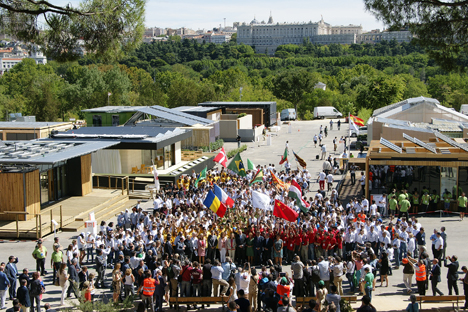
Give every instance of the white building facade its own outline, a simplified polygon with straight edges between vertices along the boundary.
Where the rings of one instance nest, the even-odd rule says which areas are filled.
[[[307,23],[274,23],[271,15],[268,22],[259,22],[254,18],[250,24],[243,23],[237,27],[237,43],[249,45],[255,47],[256,53],[266,53],[272,55],[274,54],[278,46],[288,44],[301,44],[306,40],[316,44],[329,44],[333,43],[340,44],[349,44],[365,42],[373,43],[385,40],[391,40],[395,37],[400,42],[411,40],[411,32],[398,32],[371,34],[367,36],[363,32],[362,25],[334,26],[327,23],[322,19],[316,23],[311,22]]]

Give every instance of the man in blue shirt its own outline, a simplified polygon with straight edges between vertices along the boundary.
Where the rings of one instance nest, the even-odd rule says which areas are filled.
[[[230,257],[226,257],[226,262],[222,264],[222,267],[224,271],[222,274],[222,279],[228,282],[229,277],[231,276],[232,270],[236,270],[237,267],[236,266],[233,262],[232,264],[232,260]]]
[[[0,291],[1,305],[0,309],[6,309],[5,303],[7,294],[7,291],[10,286],[9,280],[7,276],[4,272],[4,267],[0,266]]]

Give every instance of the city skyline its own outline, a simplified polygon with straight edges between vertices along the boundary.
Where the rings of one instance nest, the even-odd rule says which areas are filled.
[[[362,25],[364,30],[383,29],[385,25],[375,19],[373,15],[365,11],[363,0],[336,0],[332,1],[304,0],[296,0],[289,3],[288,7],[284,7],[284,1],[274,0],[269,1],[263,0],[252,1],[240,0],[236,2],[207,0],[201,3],[188,0],[148,0],[146,10],[145,26],[150,27],[177,28],[184,27],[196,30],[201,29],[210,29],[214,27],[224,26],[224,17],[228,26],[232,26],[233,22],[248,23],[255,17],[259,22],[263,21],[267,22],[271,11],[275,23],[310,22],[318,22],[323,15],[324,21],[332,25],[347,25],[351,24]]]

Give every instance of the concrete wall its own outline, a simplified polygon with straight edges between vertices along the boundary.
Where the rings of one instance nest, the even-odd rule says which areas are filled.
[[[237,121],[238,120],[221,120],[220,123],[220,138],[226,141],[235,141],[236,138],[238,134]]]
[[[175,163],[177,164],[181,162],[181,154],[182,156],[181,149],[181,142],[179,141],[175,143]]]
[[[238,114],[222,114],[221,116],[221,120],[237,120],[238,116]]]
[[[143,164],[142,150],[119,150],[120,154],[121,164],[122,173],[131,173],[132,171],[132,167],[137,167],[140,169],[141,164]],[[150,162],[147,164],[151,164],[151,160]],[[149,155],[150,159],[152,158]]]
[[[246,115],[246,116],[239,118],[238,119],[238,129],[252,129],[252,115]]]

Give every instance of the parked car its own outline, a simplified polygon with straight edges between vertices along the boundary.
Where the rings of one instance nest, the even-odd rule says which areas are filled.
[[[363,126],[359,128],[359,135],[366,135],[367,137],[367,126]],[[358,135],[356,131],[355,130],[351,130],[351,137],[357,137]]]
[[[342,113],[335,109],[334,107],[330,106],[323,106],[319,107],[315,107],[314,110],[313,116],[317,119],[332,118],[340,118],[343,116]]]

